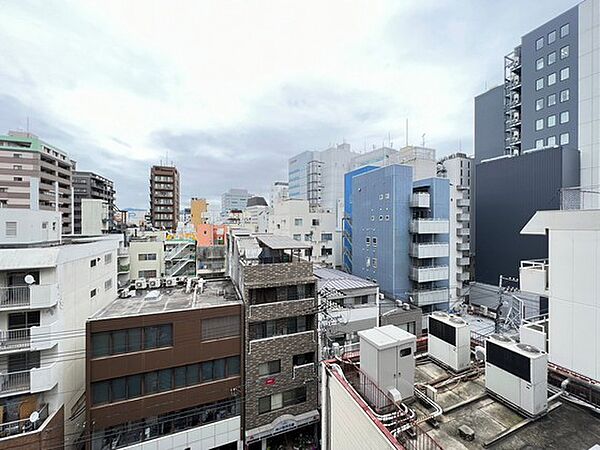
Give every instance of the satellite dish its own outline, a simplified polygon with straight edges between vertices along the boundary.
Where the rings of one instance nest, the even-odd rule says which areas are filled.
[[[30,274],[29,274],[24,277],[24,279],[25,283],[29,285],[33,284],[35,282],[35,278]]]
[[[29,421],[33,424],[34,424],[39,421],[40,417],[40,415],[38,411],[33,411],[35,412],[32,412],[29,418]]]

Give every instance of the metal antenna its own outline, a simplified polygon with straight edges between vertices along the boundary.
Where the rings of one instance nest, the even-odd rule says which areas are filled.
[[[409,126],[408,123],[409,123],[408,118],[406,118],[405,127],[405,146],[408,147],[408,140],[409,142],[408,135]]]

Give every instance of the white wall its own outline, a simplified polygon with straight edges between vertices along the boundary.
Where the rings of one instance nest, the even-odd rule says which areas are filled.
[[[108,230],[108,222],[104,221],[108,219],[108,202],[98,199],[84,199],[81,200],[81,234],[89,236],[101,235],[104,232]]]
[[[164,258],[164,244],[161,240],[137,241],[134,240],[130,242],[129,250],[130,260],[130,279],[137,279],[139,271],[146,270],[156,270],[157,277],[161,277],[165,273]],[[149,260],[139,261],[139,255],[146,253],[156,253],[157,257],[156,260]]]
[[[61,214],[55,211],[35,210],[0,208],[0,243],[6,244],[13,243],[31,243],[51,241],[56,241],[60,240],[62,223],[61,222]],[[7,235],[7,222],[16,222],[16,236],[11,236]]]

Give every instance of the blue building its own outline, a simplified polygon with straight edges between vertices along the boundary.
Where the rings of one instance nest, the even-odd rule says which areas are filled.
[[[351,216],[352,220],[352,274],[376,281],[383,293],[390,297],[409,301],[422,308],[425,313],[435,310],[447,309],[449,290],[449,269],[448,265],[449,247],[449,179],[431,178],[412,182],[412,167],[401,165],[390,165],[351,176],[352,194]]]

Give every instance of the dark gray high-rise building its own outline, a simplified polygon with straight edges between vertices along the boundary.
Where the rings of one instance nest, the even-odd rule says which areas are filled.
[[[82,229],[82,214],[81,207],[82,199],[99,199],[108,203],[109,219],[112,223],[112,215],[115,211],[115,193],[113,181],[92,172],[86,171],[75,171],[73,174],[74,198],[74,230],[75,234],[80,234]],[[110,223],[108,229],[112,228]]]

